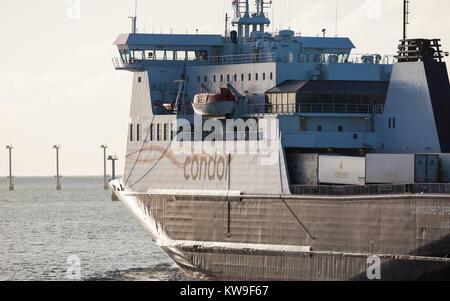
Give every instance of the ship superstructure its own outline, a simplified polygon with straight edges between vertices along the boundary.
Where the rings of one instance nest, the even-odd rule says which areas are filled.
[[[131,71],[134,75],[125,172],[122,179],[110,182],[114,192],[138,218],[156,241],[180,266],[225,279],[288,279],[292,280],[363,279],[368,258],[377,255],[389,279],[419,278],[449,270],[450,227],[446,226],[450,217],[450,187],[446,176],[450,147],[450,91],[447,73],[439,40],[402,39],[398,59],[378,54],[353,55],[352,51],[355,47],[349,38],[304,37],[285,29],[274,35],[264,31],[270,22],[265,11],[271,1],[255,0],[256,11],[251,13],[248,1],[232,1],[235,15],[231,22],[237,29],[224,35],[122,34],[115,41],[121,57],[112,60],[116,69]],[[440,212],[431,218],[421,209],[430,207]]]

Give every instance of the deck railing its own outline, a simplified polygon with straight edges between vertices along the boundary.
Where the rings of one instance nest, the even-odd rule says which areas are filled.
[[[261,53],[259,54],[232,55],[218,56],[210,56],[204,59],[200,60],[194,60],[186,61],[187,65],[217,65],[240,64],[248,64],[259,63],[276,62],[276,53]]]
[[[141,67],[142,63],[146,64],[150,64],[153,62],[175,62],[185,64],[188,66],[216,65],[243,64],[265,63],[270,62],[276,62],[276,57],[275,53],[261,53],[259,54],[231,55],[221,56],[213,56],[203,57],[199,59],[193,60],[146,60],[134,59],[132,58],[127,61],[119,57],[112,58],[113,64],[116,69],[124,69],[132,67]]]
[[[363,104],[318,104],[305,103],[301,104],[291,104],[273,105],[269,104],[261,105],[245,105],[242,113],[249,114],[255,113],[258,114],[275,114],[286,115],[300,113],[311,113],[336,114],[334,113],[343,114],[370,114],[374,113],[381,114],[384,110],[384,105],[380,104],[375,105]]]
[[[316,186],[296,185],[290,185],[291,193],[295,195],[318,195],[345,196],[368,195],[402,194],[450,194],[450,184],[385,184],[381,185],[367,185],[363,186],[341,185],[320,185]]]
[[[272,114],[286,115],[301,114],[356,114],[373,114],[371,113],[380,114],[384,112],[384,105],[348,104],[303,104],[281,105],[272,105],[268,104],[262,105],[245,104],[238,108],[239,114],[255,114],[259,115]],[[181,114],[193,114],[192,104],[186,103],[179,107]],[[162,113],[166,112],[162,106],[158,107],[155,107],[156,113]]]

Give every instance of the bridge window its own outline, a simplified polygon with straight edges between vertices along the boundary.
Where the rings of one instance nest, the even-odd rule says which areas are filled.
[[[234,74],[234,78],[233,76],[235,82],[237,82],[237,74]]]
[[[200,82],[201,80],[200,76],[197,77],[197,82]]]
[[[270,80],[273,80],[273,73],[271,71],[270,76]]]
[[[196,60],[196,58],[195,51],[189,51],[187,52],[188,56],[188,60]]]
[[[169,60],[174,60],[174,52],[172,51],[166,51],[166,58],[164,59]]]
[[[197,50],[197,58],[198,60],[207,61],[208,59],[208,51],[203,50],[199,50],[198,52]]]
[[[154,54],[154,50],[145,50],[145,59],[150,60],[154,60],[155,56]]]
[[[393,118],[393,127],[395,130],[396,126],[396,118]]]
[[[204,76],[204,82],[206,83],[208,81],[208,77],[206,76]]]
[[[259,75],[257,72],[255,75],[255,80],[258,81]]]
[[[126,50],[121,50],[119,51],[122,58],[122,60],[127,61],[129,61],[130,55],[130,53]]]
[[[184,61],[186,58],[186,51],[176,51],[176,60],[180,60]]]
[[[320,125],[317,126],[317,131],[320,132],[322,131],[322,126]]]
[[[266,79],[266,73],[263,73],[263,75],[262,80],[265,81]]]
[[[343,132],[343,127],[341,124],[338,128],[338,132]]]
[[[249,72],[248,76],[248,80],[251,81],[251,74]]]
[[[241,80],[243,83],[244,79],[244,74],[241,74]]]
[[[216,75],[213,75],[213,82],[216,82]]]
[[[223,75],[221,73],[220,78],[220,82],[223,82]]]
[[[391,118],[389,118],[388,121],[388,127],[391,128]]]
[[[132,57],[133,57],[137,60],[142,60],[143,58],[143,51],[139,50],[140,51],[134,50],[136,51],[132,51]]]
[[[155,56],[156,60],[163,60],[165,56],[165,51],[163,50],[156,50],[155,52]]]
[[[230,80],[230,76],[231,75],[227,74],[227,82],[231,81]]]

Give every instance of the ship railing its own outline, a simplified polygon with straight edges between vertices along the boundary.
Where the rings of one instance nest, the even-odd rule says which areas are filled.
[[[248,114],[274,114],[285,115],[306,113],[337,114],[370,114],[374,113],[379,114],[383,113],[384,109],[384,105],[380,104],[373,105],[369,104],[328,104],[306,103],[299,104],[282,104],[246,105],[243,113]]]
[[[394,64],[396,61],[395,55],[382,55],[378,54],[360,53],[351,53],[348,58],[347,57],[346,63],[352,63],[359,64],[363,63],[368,64]]]
[[[276,57],[275,53],[256,53],[254,54],[236,55],[216,56],[212,56],[205,58],[202,60],[197,60],[187,61],[187,65],[218,65],[241,64],[248,64],[261,63],[274,62],[276,61]]]
[[[393,184],[371,185],[360,186],[346,185],[319,185],[315,186],[301,185],[291,185],[290,188],[293,195],[322,195],[343,196],[366,195],[375,195],[398,194],[450,194],[450,184],[444,183],[428,183],[426,184]]]
[[[350,53],[349,55],[345,54],[330,54],[324,53],[319,55],[305,54],[299,54],[297,60],[301,63],[331,64],[337,63],[340,64],[388,64],[386,65],[394,64],[396,61],[395,55],[367,54],[369,53]],[[281,60],[286,62],[286,58],[280,57],[278,58]],[[295,59],[291,57],[291,59],[287,61],[291,61]]]
[[[113,66],[114,64],[115,69],[120,70],[120,69],[137,68],[142,67],[142,60],[134,59],[132,58],[127,61],[121,58],[115,57],[117,58],[112,58]]]
[[[129,65],[129,63],[125,61],[121,58],[112,58],[113,66],[114,64],[115,69],[123,69],[128,67]]]

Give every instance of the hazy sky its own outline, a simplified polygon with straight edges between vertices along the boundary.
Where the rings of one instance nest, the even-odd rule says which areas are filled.
[[[8,174],[8,154],[5,148],[6,144],[14,144],[14,174],[18,176],[29,175],[55,175],[55,155],[51,145],[59,144],[63,147],[61,151],[61,171],[63,175],[99,175],[103,173],[102,150],[98,147],[106,141],[110,147],[109,152],[119,155],[119,171],[122,172],[125,150],[132,74],[124,71],[115,71],[110,59],[117,54],[112,44],[118,34],[130,30],[129,16],[133,14],[135,0],[1,0],[0,5],[0,36],[2,40],[0,50],[0,177]],[[398,41],[402,34],[402,0],[339,0],[338,36],[349,36],[358,48],[356,52],[374,52],[394,55]],[[159,33],[193,33],[197,29],[202,33],[224,33],[224,13],[232,13],[231,0],[140,0],[138,14],[138,31]],[[274,22],[271,31],[288,27],[307,36],[316,36],[323,28],[327,28],[328,35],[335,36],[335,0],[274,0],[274,6],[269,13]],[[411,11],[409,37],[442,38],[444,50],[450,50],[450,23],[448,18],[450,0],[411,0]],[[81,10],[76,9],[79,1]]]

